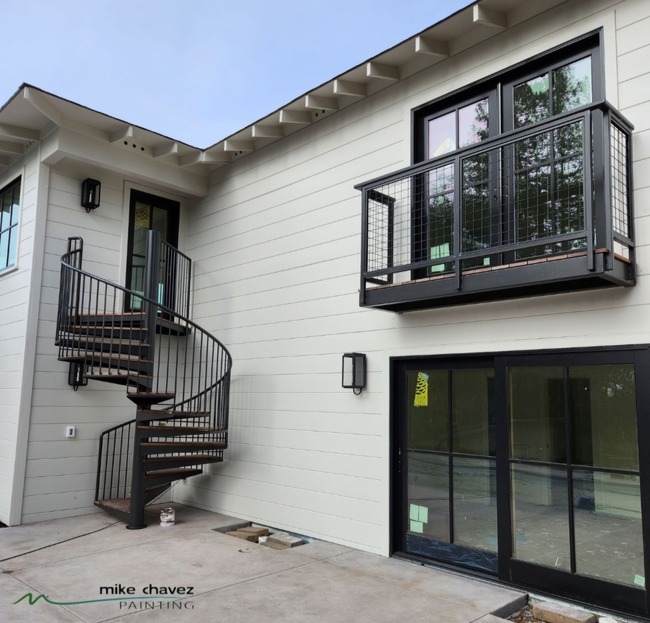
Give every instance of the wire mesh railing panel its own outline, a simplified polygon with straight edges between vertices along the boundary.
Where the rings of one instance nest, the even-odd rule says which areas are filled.
[[[628,154],[628,135],[614,123],[610,123],[610,166],[612,214],[614,231],[626,237],[630,237],[629,198],[628,182],[629,176],[627,153]]]
[[[606,102],[598,102],[476,144],[358,186],[363,192],[365,259],[362,287],[374,288],[411,280],[459,278],[465,270],[490,270],[501,266],[573,255],[589,255],[593,250],[594,240],[609,240],[608,247],[620,246],[631,236],[630,169],[630,127]],[[602,124],[601,132],[609,133],[610,154],[601,159],[606,170],[594,170],[593,152],[602,145],[591,136],[595,124]],[[594,194],[606,175],[611,181],[611,195],[594,201]],[[592,214],[594,207],[600,211],[611,209],[612,219]],[[610,111],[617,122],[610,122]]]

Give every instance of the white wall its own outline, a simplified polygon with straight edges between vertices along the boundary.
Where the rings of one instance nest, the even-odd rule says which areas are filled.
[[[39,250],[34,248],[37,219],[37,192],[39,167],[36,155],[37,149],[33,148],[13,166],[0,173],[0,189],[21,176],[21,183],[18,258],[16,267],[0,275],[0,383],[0,522],[10,524],[15,522],[11,514],[12,500],[16,470],[20,471],[20,464],[23,459],[17,451],[19,436],[19,420],[23,399],[29,395],[29,386],[23,386],[23,369],[31,364],[26,354],[29,350],[28,343],[31,339],[28,333],[28,315],[33,261]]]
[[[37,326],[32,402],[21,522],[26,523],[99,511],[93,506],[99,438],[103,430],[135,418],[135,406],[127,397],[123,386],[94,381],[75,392],[67,383],[68,364],[57,360],[58,349],[54,344],[60,273],[60,256],[66,252],[68,236],[81,236],[84,241],[83,269],[119,284],[125,284],[126,256],[130,189],[135,188],[177,200],[182,198],[153,187],[140,185],[137,180],[126,180],[120,175],[101,169],[90,169],[85,165],[65,162],[50,172],[47,196],[47,217],[38,328]],[[80,206],[81,181],[89,176],[100,179],[102,184],[101,207],[87,214]],[[75,425],[78,433],[74,439],[65,439],[64,432],[67,425]],[[184,229],[183,204],[181,206],[181,237]]]
[[[650,104],[648,37],[650,6],[643,0],[580,0],[566,3],[378,93],[215,173],[208,198],[196,209],[188,230],[188,251],[196,264],[195,318],[228,346],[234,358],[230,446],[225,464],[211,467],[214,477],[201,476],[175,488],[175,500],[385,554],[389,536],[389,357],[400,355],[461,353],[650,342],[648,268],[648,207],[650,171]],[[638,126],[634,142],[639,280],[635,288],[559,295],[400,314],[358,308],[361,200],[353,185],[410,164],[411,109],[598,27],[604,27],[607,98]],[[340,388],[341,353],[354,350],[368,353],[369,385],[360,397]]]
[[[92,383],[76,392],[67,384],[68,365],[57,360],[57,348],[54,343],[60,269],[60,257],[67,249],[67,236],[80,236],[84,238],[84,268],[108,279],[119,280],[123,240],[122,230],[125,210],[123,203],[123,179],[102,171],[102,208],[88,214],[80,207],[81,180],[88,176],[82,171],[76,174],[51,171],[48,198],[48,209],[39,320],[36,338],[36,356],[22,517],[23,523],[93,512],[94,489],[99,435],[106,428],[134,417],[134,406],[126,399],[123,387]],[[65,425],[76,425],[77,431],[76,439],[65,439]]]

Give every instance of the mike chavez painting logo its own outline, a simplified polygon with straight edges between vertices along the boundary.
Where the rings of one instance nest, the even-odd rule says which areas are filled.
[[[58,601],[51,599],[46,595],[40,594],[36,596],[31,592],[27,592],[12,604],[16,605],[22,602],[32,606],[42,601],[54,606],[68,606],[107,602],[117,602],[120,610],[155,610],[159,609],[172,610],[194,610],[193,602],[187,601],[187,597],[194,596],[194,586],[158,586],[151,584],[145,586],[138,592],[135,586],[125,586],[119,583],[113,585],[99,587],[99,598],[74,601]]]

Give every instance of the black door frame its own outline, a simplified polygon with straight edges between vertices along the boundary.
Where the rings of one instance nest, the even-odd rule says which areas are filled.
[[[131,189],[129,201],[129,216],[127,246],[125,283],[127,288],[132,289],[132,284],[133,264],[132,260],[134,239],[135,209],[137,203],[141,203],[164,210],[167,214],[167,236],[164,241],[173,247],[178,249],[178,233],[180,214],[180,203],[177,201],[135,189]],[[125,296],[124,307],[126,312],[132,311],[130,296]]]
[[[508,367],[523,366],[633,363],[635,367],[640,486],[645,578],[650,581],[650,453],[642,451],[650,442],[650,383],[644,381],[650,378],[650,345],[626,345],[625,346],[451,355],[406,357],[390,358],[391,397],[390,430],[391,466],[390,489],[390,553],[415,558],[419,557],[405,551],[406,518],[404,501],[407,494],[407,471],[406,426],[400,419],[400,390],[404,391],[407,365],[426,362],[434,367],[465,367],[469,361],[475,366],[477,362],[489,363],[495,370],[495,397],[497,420],[496,458],[499,556],[497,578],[502,582],[575,601],[599,606],[625,613],[646,616],[650,613],[650,591],[643,589],[575,574],[525,562],[512,558],[512,527],[510,477],[507,374]],[[475,575],[486,575],[469,567],[463,567],[462,571]],[[450,565],[449,561],[425,559],[430,562],[446,566]]]

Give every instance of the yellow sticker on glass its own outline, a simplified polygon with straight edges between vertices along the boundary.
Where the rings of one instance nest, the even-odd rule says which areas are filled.
[[[423,372],[418,372],[415,391],[414,403],[414,407],[427,407],[429,403],[428,392],[429,394],[429,375]]]

